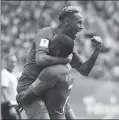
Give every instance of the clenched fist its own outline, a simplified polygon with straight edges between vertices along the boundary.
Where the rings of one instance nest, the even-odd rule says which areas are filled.
[[[93,36],[95,37],[91,38],[92,43],[96,49],[101,49],[102,45],[102,39],[98,36]]]

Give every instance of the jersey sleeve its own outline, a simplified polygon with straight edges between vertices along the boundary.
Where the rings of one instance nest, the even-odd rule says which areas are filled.
[[[45,29],[41,29],[37,34],[35,40],[36,52],[39,51],[44,51],[48,53],[49,51],[49,44],[52,37],[52,32],[50,28],[43,28]]]
[[[3,70],[1,73],[1,86],[4,87],[8,87],[9,83],[9,78],[7,77],[9,77],[5,71]]]

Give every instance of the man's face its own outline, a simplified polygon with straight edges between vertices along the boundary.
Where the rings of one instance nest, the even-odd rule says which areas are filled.
[[[82,30],[83,28],[82,19],[82,15],[79,13],[74,13],[73,18],[72,16],[70,20],[68,17],[69,21],[68,19],[68,24],[67,31],[69,36],[73,39],[77,38],[76,37],[76,34]]]
[[[12,71],[15,67],[16,65],[17,60],[15,56],[11,56],[8,60],[7,63],[7,68]]]

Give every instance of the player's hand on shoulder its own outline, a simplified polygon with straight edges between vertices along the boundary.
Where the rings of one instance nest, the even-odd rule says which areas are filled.
[[[101,49],[102,45],[102,41],[103,42],[101,38],[102,37],[97,36],[93,36],[95,37],[91,38],[92,43],[95,48],[97,49]]]

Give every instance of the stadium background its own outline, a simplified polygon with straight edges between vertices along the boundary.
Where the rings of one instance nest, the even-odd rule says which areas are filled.
[[[85,60],[89,57],[93,51],[93,48],[91,44],[90,39],[93,35],[98,35],[102,37],[103,41],[103,46],[102,50],[94,67],[89,77],[85,77],[79,74],[76,77],[77,80],[75,81],[74,86],[71,97],[70,102],[77,117],[82,118],[119,118],[119,2],[117,1],[1,1],[1,44],[2,62],[4,62],[4,58],[6,54],[11,53],[15,53],[18,59],[18,63],[16,69],[14,71],[18,78],[21,74],[23,67],[25,63],[28,51],[37,31],[43,27],[52,26],[56,26],[58,19],[57,21],[59,11],[64,7],[70,5],[79,5],[81,8],[84,21],[84,29],[78,36],[76,40],[76,44],[78,52],[83,55]]]

